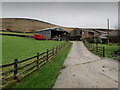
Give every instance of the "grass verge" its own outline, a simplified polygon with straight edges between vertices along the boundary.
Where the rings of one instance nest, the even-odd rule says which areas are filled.
[[[23,81],[21,81],[15,85],[10,87],[11,88],[52,88],[55,82],[57,77],[60,72],[61,68],[62,69],[64,61],[66,58],[69,52],[72,45],[71,41],[70,43],[69,41],[68,47],[64,48],[62,51],[58,53],[52,61],[48,63],[40,69],[33,73],[27,77],[23,79],[21,80]]]

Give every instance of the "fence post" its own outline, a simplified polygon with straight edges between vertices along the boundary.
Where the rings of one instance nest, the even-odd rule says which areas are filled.
[[[103,47],[103,57],[105,57],[105,47]]]
[[[92,44],[92,49],[94,53],[94,44]]]
[[[17,73],[18,69],[17,71],[18,65],[18,59],[14,59],[14,80],[17,79]]]
[[[96,52],[98,55],[98,44],[96,47]]]
[[[52,54],[54,57],[54,46],[53,48]]]
[[[48,54],[49,52],[47,48],[46,55],[47,53],[46,57],[47,59],[46,60],[48,61]]]
[[[59,52],[60,50],[60,44],[59,46]]]
[[[37,69],[39,66],[39,53],[37,53],[37,60],[36,65],[37,63]]]
[[[56,46],[56,52],[57,54],[57,49],[58,49]]]

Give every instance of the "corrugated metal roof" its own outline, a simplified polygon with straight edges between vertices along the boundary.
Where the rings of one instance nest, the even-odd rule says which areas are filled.
[[[54,29],[57,31],[65,31],[65,30],[59,27],[54,27],[52,28],[48,28],[40,30],[35,31],[38,32],[51,30],[55,30]],[[66,30],[66,32],[67,32],[67,31]]]

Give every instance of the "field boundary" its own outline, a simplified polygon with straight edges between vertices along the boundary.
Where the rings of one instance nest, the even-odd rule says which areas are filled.
[[[4,35],[11,36],[24,37],[30,38],[34,38],[34,36],[24,35],[12,34],[10,34],[0,33],[0,35]]]
[[[83,41],[84,44],[88,49],[89,50],[93,52],[95,54],[102,57],[105,57],[105,47],[104,46],[102,47],[97,45],[99,44],[96,44],[96,46],[93,45],[86,40]]]
[[[14,62],[7,64],[2,65],[0,66],[0,70],[2,70],[2,72],[0,72],[0,74],[2,78],[1,77],[0,82],[2,82],[2,85],[0,87],[3,88],[7,87],[20,80],[25,77],[29,75],[44,65],[48,62],[58,53],[64,48],[68,45],[68,42],[65,42],[65,43],[58,46],[54,47],[51,49],[47,49],[45,52],[41,53],[37,53],[36,55],[23,60],[14,59]]]

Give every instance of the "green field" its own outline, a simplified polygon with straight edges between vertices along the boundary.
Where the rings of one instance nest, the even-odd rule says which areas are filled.
[[[52,48],[61,44],[65,42],[63,41],[58,41],[42,40],[37,40],[30,38],[26,38],[11,36],[6,36],[2,35],[2,64],[6,64],[14,61],[15,58],[18,58],[18,60],[26,59],[26,58],[36,55],[37,52],[43,52],[47,50],[48,49],[52,49]]]
[[[120,47],[119,46],[114,44],[115,45],[102,44],[98,44],[98,46],[103,47],[104,45],[105,49],[105,57],[108,57],[112,58],[111,52],[112,54],[114,51],[118,51],[119,48],[120,50]],[[95,44],[92,45],[97,46]],[[115,58],[113,59],[117,59],[119,58]]]
[[[23,79],[19,82],[16,84],[10,87],[13,88],[52,88],[55,82],[57,77],[60,73],[60,71],[63,67],[64,60],[65,60],[69,52],[72,45],[72,44],[73,43],[69,42],[68,46],[61,51],[59,52],[61,53],[56,54],[58,55],[54,57],[56,58],[53,58],[51,62],[48,63],[40,69],[38,69],[38,70],[27,77]]]

